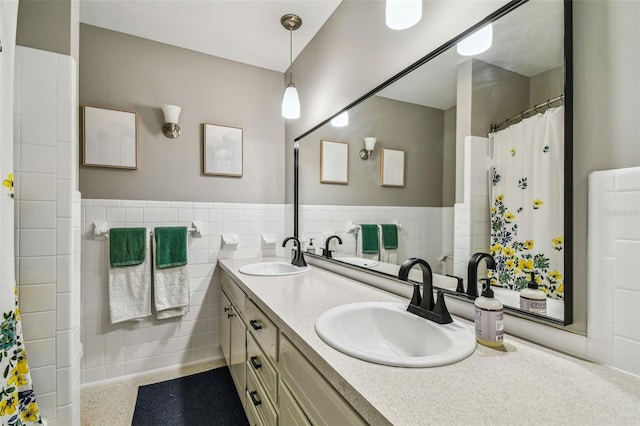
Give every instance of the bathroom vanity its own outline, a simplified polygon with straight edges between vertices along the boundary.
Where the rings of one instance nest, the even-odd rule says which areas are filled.
[[[240,273],[239,268],[248,264],[270,260],[265,259],[227,259],[219,261],[222,271],[221,319],[220,330],[221,346],[251,425],[326,424],[330,425],[385,424],[404,425],[450,423],[629,424],[640,422],[640,378],[605,366],[574,358],[507,335],[503,349],[497,350],[478,345],[472,356],[454,364],[430,368],[402,368],[379,365],[350,357],[326,345],[315,332],[314,324],[322,313],[336,306],[363,301],[409,301],[399,296],[314,266],[306,273],[288,276],[251,276]],[[460,320],[471,329],[472,323]]]

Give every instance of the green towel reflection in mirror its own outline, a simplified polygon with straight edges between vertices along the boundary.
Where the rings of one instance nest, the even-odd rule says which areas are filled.
[[[397,225],[393,224],[381,224],[382,240],[383,247],[386,249],[398,249],[398,238]]]
[[[160,269],[185,265],[187,264],[187,227],[158,227],[154,229],[154,236],[156,244],[156,268]]]
[[[377,254],[379,250],[378,225],[374,224],[360,224],[361,229],[362,243],[362,254]]]

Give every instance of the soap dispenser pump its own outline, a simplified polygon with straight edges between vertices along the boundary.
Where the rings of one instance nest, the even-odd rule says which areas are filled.
[[[531,271],[530,280],[527,288],[522,289],[520,292],[520,309],[531,312],[543,315],[546,315],[546,306],[547,298],[545,293],[541,290],[539,288],[535,278],[535,271]]]
[[[308,246],[307,247],[307,252],[309,253],[316,254],[316,249],[314,245],[314,238],[310,238],[310,241]]]
[[[503,305],[501,301],[494,298],[494,294],[490,284],[490,278],[480,280],[485,282],[481,296],[475,299],[475,329],[477,342],[483,345],[491,347],[499,347],[503,345]]]

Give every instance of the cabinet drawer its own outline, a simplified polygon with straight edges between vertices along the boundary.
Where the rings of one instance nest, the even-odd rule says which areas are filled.
[[[276,370],[271,364],[260,347],[255,341],[251,333],[247,333],[247,369],[253,371],[268,395],[270,399],[274,404],[278,401],[277,394],[277,383],[278,383]]]
[[[250,399],[245,391],[244,399],[246,400],[244,404],[246,414],[249,426],[262,426],[263,424],[260,419],[254,405],[250,403]]]
[[[246,317],[247,327],[253,335],[265,353],[274,363],[277,362],[278,344],[278,329],[268,317],[249,299],[247,299],[246,306]]]
[[[300,407],[313,425],[362,425],[366,424],[358,414],[315,368],[284,335],[280,335],[280,344],[279,369],[282,376],[281,378],[289,388]]]
[[[238,286],[227,274],[223,272],[222,275],[222,287],[226,293],[237,312],[241,317],[245,318],[245,295],[243,291]]]
[[[271,426],[277,426],[277,413],[268,398],[266,397],[265,392],[262,387],[258,382],[253,371],[247,369],[247,387],[245,397],[245,406],[253,406],[260,420],[264,425]]]
[[[288,426],[292,425],[299,426],[311,426],[311,424],[306,417],[304,413],[297,403],[284,383],[280,380],[280,399],[279,408],[280,426]]]

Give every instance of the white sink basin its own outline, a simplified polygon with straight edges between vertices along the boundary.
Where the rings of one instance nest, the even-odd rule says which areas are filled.
[[[274,261],[272,262],[261,262],[249,264],[240,267],[239,272],[249,275],[266,276],[281,276],[298,274],[306,272],[310,270],[309,266],[303,267],[298,267],[290,263]]]
[[[370,259],[355,257],[336,257],[333,259],[343,262],[358,266],[365,267],[373,267],[378,265],[379,263],[378,261]]]
[[[323,313],[315,323],[315,329],[320,338],[330,346],[346,354],[363,360],[385,365],[403,367],[433,367],[455,363],[471,355],[477,346],[474,334],[461,323],[455,320],[449,324],[441,325],[417,316],[406,311],[407,303],[383,302],[363,302],[338,306]]]

